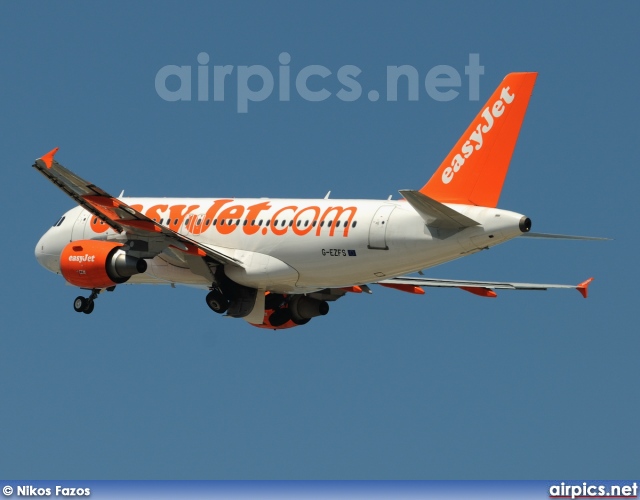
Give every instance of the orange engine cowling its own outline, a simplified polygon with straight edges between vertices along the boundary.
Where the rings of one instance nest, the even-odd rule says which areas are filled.
[[[273,309],[265,310],[265,314],[264,319],[262,324],[248,323],[254,326],[260,328],[276,330],[286,329],[302,325],[294,322],[293,320],[289,319],[284,323],[279,323],[279,321],[277,325],[272,324],[270,320],[271,315],[275,312]]]
[[[124,246],[119,243],[91,240],[80,240],[69,243],[63,250],[60,256],[60,265],[61,273],[66,280],[73,285],[83,288],[99,289],[105,288],[126,282],[131,276],[145,272],[148,266],[144,260],[129,255],[120,247]]]

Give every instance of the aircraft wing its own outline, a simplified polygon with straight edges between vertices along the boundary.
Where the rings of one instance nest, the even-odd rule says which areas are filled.
[[[89,212],[103,221],[120,234],[123,230],[129,235],[141,240],[160,239],[166,242],[168,246],[172,246],[188,254],[203,257],[208,256],[218,262],[223,263],[232,263],[242,266],[240,261],[218,250],[208,247],[157,223],[143,214],[91,183],[81,178],[58,163],[53,157],[59,149],[56,148],[37,160],[33,166],[48,179]]]
[[[547,284],[504,282],[478,281],[450,280],[404,276],[382,280],[376,283],[380,285],[398,289],[412,293],[425,293],[420,287],[435,287],[458,288],[480,296],[491,297],[495,297],[498,295],[493,291],[497,289],[514,290],[536,290],[559,289],[577,289],[586,299],[588,294],[588,286],[594,278],[590,278],[577,285]]]

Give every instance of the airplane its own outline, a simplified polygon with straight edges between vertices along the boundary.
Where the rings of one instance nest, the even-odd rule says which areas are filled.
[[[482,297],[497,297],[496,290],[577,289],[586,299],[592,278],[575,285],[448,280],[409,275],[523,236],[588,240],[605,239],[530,232],[532,220],[521,214],[496,207],[537,76],[536,72],[508,73],[427,183],[420,190],[400,190],[401,200],[329,199],[329,192],[324,199],[153,198],[124,198],[124,192],[117,198],[66,169],[54,159],[58,147],[36,160],[32,166],[79,204],[64,214],[40,239],[35,249],[36,260],[46,269],[60,275],[71,285],[90,291],[89,297],[78,296],[72,305],[77,313],[91,314],[98,295],[121,284],[182,284],[207,290],[206,303],[215,312],[243,320],[260,328],[283,329],[302,325],[329,312],[329,304],[349,293],[370,293],[373,284],[415,294],[424,294],[424,287],[458,288]]]

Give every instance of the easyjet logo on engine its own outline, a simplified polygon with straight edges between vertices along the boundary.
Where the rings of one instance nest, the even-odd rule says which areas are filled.
[[[83,255],[70,255],[68,259],[68,261],[73,262],[78,262],[82,263],[87,262],[94,262],[95,260],[95,255],[92,255],[87,254]]]
[[[290,232],[298,236],[327,234],[332,237],[340,234],[346,238],[354,224],[354,220],[357,210],[356,206],[330,206],[323,209],[318,206],[306,206],[288,205],[273,211],[270,201],[264,201],[248,206],[233,203],[234,199],[216,199],[207,209],[201,209],[200,205],[195,204],[191,205],[181,204],[174,205],[160,204],[146,208],[138,204],[130,205],[133,209],[176,232],[181,230],[193,234],[201,234],[209,230],[214,230],[221,234],[226,235],[236,232],[242,232],[247,235],[271,235],[282,236]],[[92,217],[90,224],[92,230],[97,233],[104,232],[110,227],[96,217]]]
[[[479,123],[468,139],[463,145],[460,152],[456,154],[452,160],[450,165],[442,172],[442,182],[446,184],[450,183],[467,159],[477,150],[481,149],[485,141],[485,136],[493,127],[495,120],[500,118],[503,114],[507,105],[511,104],[516,94],[509,94],[510,87],[504,87],[501,92],[500,98],[491,105],[486,107],[482,112],[481,116],[486,123]]]

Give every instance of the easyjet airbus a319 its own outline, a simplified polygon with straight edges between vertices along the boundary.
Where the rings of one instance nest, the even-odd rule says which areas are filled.
[[[402,200],[271,199],[197,198],[116,198],[64,168],[54,158],[57,148],[37,160],[33,166],[78,203],[42,236],[35,249],[36,259],[47,269],[64,277],[69,284],[91,291],[89,297],[78,296],[74,302],[74,310],[89,315],[99,294],[122,283],[183,284],[209,290],[205,302],[214,312],[244,319],[254,326],[277,329],[302,325],[329,311],[329,303],[349,293],[369,292],[372,283],[419,295],[425,292],[422,287],[455,287],[483,297],[495,297],[498,289],[544,290],[550,288],[577,288],[586,299],[590,279],[576,285],[465,281],[406,276],[524,235],[581,239],[592,238],[530,233],[531,220],[522,214],[496,208],[537,73],[511,73],[501,83],[429,181],[420,190],[401,190]]]

